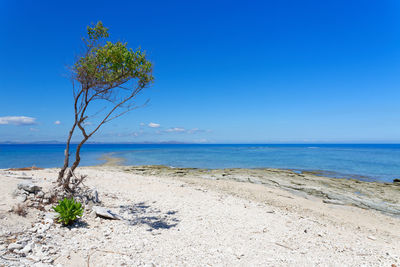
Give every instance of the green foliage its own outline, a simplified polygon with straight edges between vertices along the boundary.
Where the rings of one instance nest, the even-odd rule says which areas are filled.
[[[68,225],[83,215],[83,210],[82,205],[80,202],[76,202],[73,198],[70,199],[64,198],[64,200],[60,200],[58,205],[52,208],[59,214],[57,218],[59,223],[60,222],[64,224],[64,225]]]
[[[143,88],[153,81],[152,70],[152,63],[146,59],[145,52],[140,49],[134,50],[127,47],[127,43],[106,41],[109,36],[108,29],[104,27],[102,23],[98,22],[94,27],[88,27],[87,30],[88,39],[84,39],[86,45],[87,51],[84,56],[79,58],[73,67],[75,73],[75,77],[86,89],[105,90],[119,86],[127,82],[132,79],[135,79],[139,88]]]
[[[100,21],[93,27],[91,27],[87,26],[87,30],[89,38],[90,39],[94,39],[105,38],[109,37],[108,30],[108,28],[104,27],[101,21]]]

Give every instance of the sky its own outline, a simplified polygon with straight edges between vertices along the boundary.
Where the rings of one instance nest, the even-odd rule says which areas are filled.
[[[67,66],[72,65],[82,49],[81,37],[85,36],[86,25],[99,21],[109,28],[111,39],[128,42],[128,47],[145,49],[154,66],[155,83],[136,99],[138,106],[150,100],[146,106],[135,110],[105,125],[91,140],[98,142],[157,142],[174,141],[196,143],[400,143],[400,4],[399,0],[385,1],[318,1],[131,1],[22,1],[0,0],[0,142],[65,141],[73,122],[73,102],[72,87]],[[76,135],[73,140],[78,141],[80,136]]]

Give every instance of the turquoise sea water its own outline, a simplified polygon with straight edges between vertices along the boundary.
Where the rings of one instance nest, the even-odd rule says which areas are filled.
[[[354,178],[364,180],[375,180],[385,182],[390,182],[395,178],[400,178],[400,145],[396,144],[343,144],[339,145],[335,144],[297,145],[257,144],[245,145],[240,144],[230,145],[213,145],[175,144],[174,145],[160,144],[88,144],[83,147],[81,166],[102,164],[100,158],[105,155],[123,157],[126,165],[164,165],[176,167],[215,168],[262,168],[266,167],[301,170],[322,170],[326,176]],[[29,166],[46,167],[60,167],[63,162],[63,152],[66,146],[57,144],[36,144],[10,145],[0,144],[0,168],[25,167]]]

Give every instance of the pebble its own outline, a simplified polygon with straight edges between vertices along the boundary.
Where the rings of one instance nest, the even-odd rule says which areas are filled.
[[[27,254],[32,251],[32,244],[27,244],[21,251],[20,249],[20,253]]]
[[[103,217],[108,219],[119,220],[120,218],[121,217],[117,214],[112,212],[111,210],[104,207],[97,206],[93,206],[92,209],[96,214],[98,216]]]
[[[16,198],[18,202],[22,203],[26,201],[27,199],[27,195],[23,194],[20,195]]]
[[[42,189],[41,187],[30,182],[22,182],[24,183],[20,183],[17,185],[18,189],[23,190],[27,191],[25,192],[34,193],[40,191]]]
[[[19,249],[23,248],[23,245],[21,244],[15,243],[11,243],[10,245],[9,243],[8,250],[13,251],[17,249]]]

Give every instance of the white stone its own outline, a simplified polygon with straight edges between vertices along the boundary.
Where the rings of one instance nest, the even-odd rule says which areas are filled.
[[[46,219],[54,220],[57,216],[58,214],[54,212],[46,212],[44,216],[45,220]]]
[[[97,206],[93,206],[92,209],[96,214],[98,216],[110,219],[120,220],[120,216],[119,215],[114,213],[110,210],[104,207]]]
[[[32,251],[32,244],[27,244],[21,251],[20,249],[20,253],[27,254]]]
[[[14,250],[23,248],[23,245],[22,244],[12,243],[8,246],[8,250],[12,251]]]
[[[22,194],[17,197],[17,201],[22,203],[26,201],[27,200],[27,196],[24,194]]]

